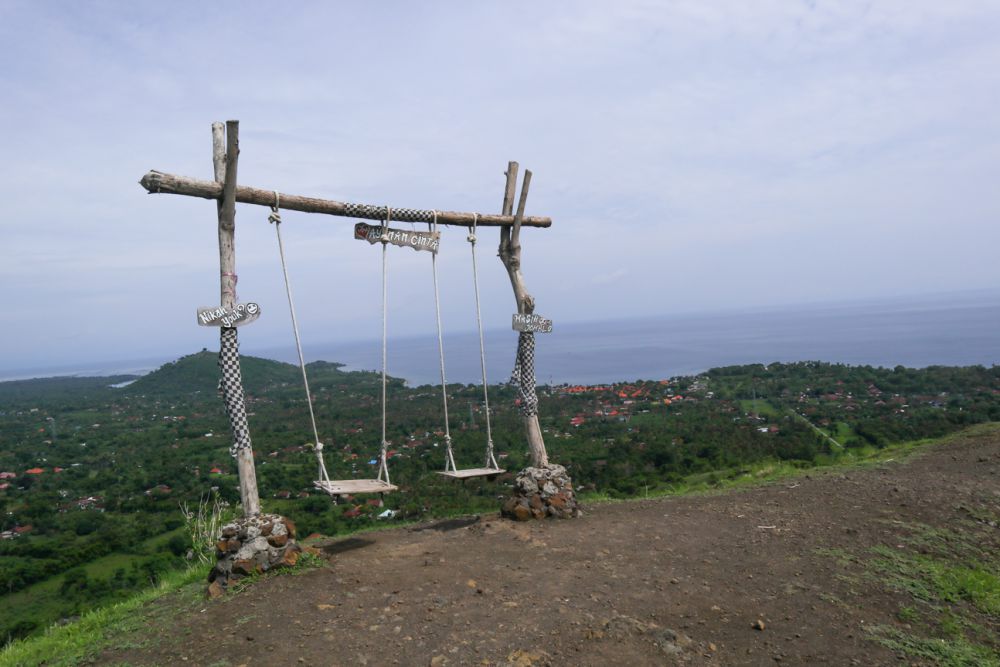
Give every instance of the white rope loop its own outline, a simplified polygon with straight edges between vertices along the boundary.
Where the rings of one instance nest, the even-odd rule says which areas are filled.
[[[313,448],[316,454],[321,482],[329,480],[322,454],[323,446],[319,439],[317,426],[306,369],[292,293],[280,228],[281,218],[279,209],[280,203],[280,194],[275,190],[275,203],[271,208],[271,213],[267,219],[275,226],[281,264],[296,346],[307,402],[312,430],[314,435]]]
[[[476,255],[476,249],[478,214],[473,213],[473,224],[470,228],[470,232],[467,238],[470,244],[472,259],[477,324],[479,336],[480,355],[484,401],[484,409],[486,414],[487,448],[485,460],[486,468],[500,469],[494,457],[494,444],[492,438],[485,351],[483,325],[482,321]]]

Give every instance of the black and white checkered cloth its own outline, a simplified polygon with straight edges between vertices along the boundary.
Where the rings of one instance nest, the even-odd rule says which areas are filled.
[[[233,328],[221,328],[221,344],[218,362],[221,372],[221,376],[219,385],[229,418],[233,435],[233,443],[230,449],[230,454],[235,457],[240,450],[251,447],[251,440],[247,420],[242,382],[238,344],[237,329]]]
[[[521,413],[526,417],[538,414],[538,402],[534,370],[534,353],[535,345],[534,332],[520,332],[515,363],[510,382],[518,388]]]
[[[345,203],[345,211],[348,217],[376,220],[385,220],[388,212],[386,206],[376,206],[372,205]],[[391,212],[392,220],[408,222],[433,222],[433,211],[403,208],[392,208]]]

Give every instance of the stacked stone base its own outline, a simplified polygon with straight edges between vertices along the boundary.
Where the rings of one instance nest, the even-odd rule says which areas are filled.
[[[520,521],[549,518],[573,518],[581,515],[581,511],[576,499],[571,479],[563,466],[552,464],[544,467],[529,467],[521,471],[515,478],[513,495],[503,503],[501,510],[502,516]]]
[[[263,514],[253,517],[245,517],[223,527],[216,548],[217,561],[209,575],[208,596],[213,597],[221,596],[232,583],[252,574],[259,574],[277,568],[295,565],[302,550],[294,540],[296,533],[294,523],[289,519],[273,514]]]

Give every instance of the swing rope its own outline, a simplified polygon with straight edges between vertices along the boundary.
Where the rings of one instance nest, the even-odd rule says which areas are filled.
[[[454,459],[450,430],[444,353],[438,276],[436,264],[436,252],[432,252],[432,267],[438,340],[440,373],[442,392],[446,452],[445,471],[456,471],[457,469]],[[432,211],[432,219],[428,227],[432,233],[437,232],[437,211]]]
[[[317,426],[300,338],[299,329],[292,294],[280,229],[281,221],[280,210],[280,194],[275,190],[275,203],[268,218],[275,228],[284,280],[300,368],[303,380],[314,441],[313,448],[317,458],[320,481],[329,481],[328,475],[322,453],[323,445],[319,439]]]
[[[492,437],[485,352],[483,326],[481,315],[480,298],[476,257],[476,251],[478,214],[474,213],[473,225],[469,228],[470,232],[467,238],[471,249],[477,322],[479,335],[480,357],[483,383],[484,405],[486,416],[487,446],[485,464],[487,468],[500,469],[494,457],[494,445]]]
[[[387,396],[386,392],[387,380],[387,306],[388,302],[387,281],[387,247],[389,242],[388,229],[392,211],[390,207],[386,206],[386,216],[380,239],[382,246],[382,358],[381,417],[381,443],[378,479],[390,484],[387,462],[386,422],[387,418]]]

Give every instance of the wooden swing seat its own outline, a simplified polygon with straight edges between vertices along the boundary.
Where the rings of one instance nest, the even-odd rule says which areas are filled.
[[[397,486],[378,479],[350,479],[342,480],[314,481],[314,486],[332,496],[361,494],[364,493],[385,493],[398,490]]]
[[[472,468],[459,470],[437,471],[437,474],[455,479],[467,479],[471,478],[495,476],[507,472],[503,469],[483,467],[485,468]]]

